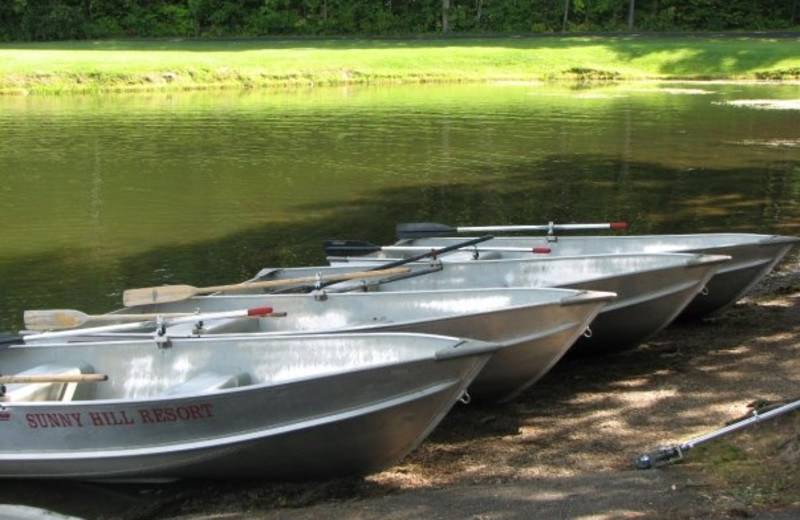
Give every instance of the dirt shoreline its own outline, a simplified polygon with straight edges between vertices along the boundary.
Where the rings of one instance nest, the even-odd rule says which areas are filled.
[[[773,474],[788,469],[779,481],[790,486],[783,490],[758,473],[753,482],[721,475],[720,462],[697,448],[682,463],[645,471],[634,470],[635,457],[658,447],[678,443],[716,429],[752,410],[747,406],[757,400],[777,402],[800,397],[800,265],[793,259],[759,284],[748,297],[715,318],[696,323],[676,323],[636,350],[597,358],[572,358],[562,361],[543,380],[509,404],[489,407],[457,406],[424,444],[399,464],[377,475],[322,483],[278,484],[248,481],[232,482],[193,481],[162,485],[105,485],[81,483],[6,481],[0,489],[0,502],[32,505],[83,518],[129,520],[179,518],[183,520],[237,519],[386,518],[490,519],[523,518],[720,518],[743,517],[771,519],[800,517],[800,491],[797,487],[800,446],[800,413],[794,412],[737,433],[731,449],[744,454],[740,466],[753,472],[762,467]],[[775,438],[778,448],[766,447],[767,439]]]

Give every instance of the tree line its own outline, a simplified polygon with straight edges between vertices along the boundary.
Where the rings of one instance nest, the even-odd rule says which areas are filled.
[[[0,41],[36,41],[82,39],[156,37],[353,36],[423,35],[428,34],[535,33],[638,30],[653,31],[784,30],[798,25],[798,0],[0,0]]]

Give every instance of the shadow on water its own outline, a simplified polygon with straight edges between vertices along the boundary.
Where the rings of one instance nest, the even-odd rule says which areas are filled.
[[[386,243],[393,239],[394,225],[400,222],[429,221],[460,225],[512,224],[558,222],[599,222],[628,221],[630,234],[740,231],[791,234],[800,234],[800,215],[791,197],[800,190],[800,164],[786,163],[759,170],[748,168],[674,170],[656,165],[634,163],[602,157],[552,156],[546,160],[496,172],[487,171],[467,182],[443,185],[430,185],[365,196],[348,202],[345,208],[334,202],[327,208],[333,215],[342,215],[335,225],[351,235],[342,238],[359,238]],[[351,230],[358,230],[359,236],[353,236]]]
[[[397,222],[439,222],[451,225],[477,225],[561,222],[629,222],[628,234],[715,232],[749,232],[800,235],[800,213],[796,202],[800,196],[800,165],[789,162],[757,169],[749,168],[672,170],[657,165],[633,163],[596,156],[550,156],[544,161],[475,174],[465,174],[461,183],[431,184],[372,192],[344,200],[294,209],[297,214],[304,215],[307,209],[325,217],[248,228],[222,239],[159,249],[99,265],[87,264],[81,250],[68,251],[60,256],[23,257],[0,265],[0,330],[12,331],[20,329],[23,310],[34,308],[77,308],[88,313],[106,312],[119,307],[123,290],[130,288],[165,284],[186,283],[199,286],[233,283],[250,278],[263,267],[325,264],[322,242],[331,239],[359,239],[381,244],[392,243]]]

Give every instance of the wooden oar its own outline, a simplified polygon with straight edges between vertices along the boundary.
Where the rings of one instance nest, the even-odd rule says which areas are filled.
[[[120,322],[143,321],[153,320],[159,317],[168,318],[191,316],[197,313],[171,313],[157,314],[153,313],[131,314],[114,314],[90,315],[77,310],[69,309],[52,309],[48,310],[24,310],[24,322],[27,329],[41,331],[48,330],[67,329],[81,326],[90,321]]]
[[[437,223],[410,223],[398,224],[396,228],[396,236],[400,239],[449,236],[456,233],[513,232],[545,231],[551,234],[555,231],[590,230],[617,230],[627,228],[627,223],[619,222],[592,224],[555,224],[551,222],[545,225],[523,225],[464,227],[455,227]]]
[[[0,384],[35,383],[64,383],[99,382],[108,380],[108,376],[104,374],[77,374],[73,375],[63,374],[21,374],[17,375],[0,375]]]
[[[377,252],[407,252],[430,251],[432,247],[420,246],[381,246],[366,241],[350,240],[333,240],[324,242],[324,250],[327,256],[362,256]],[[480,251],[517,252],[527,252],[535,254],[544,254],[552,252],[549,247],[532,247],[528,248],[518,247],[498,247],[486,246],[474,249]],[[460,249],[473,250],[467,246],[459,246]]]
[[[485,241],[491,240],[494,236],[489,235],[478,238],[472,239],[445,247],[429,249],[425,252],[408,258],[399,259],[379,266],[372,269],[385,269],[415,262],[429,257],[435,258],[444,253],[473,245]],[[422,276],[435,272],[441,271],[442,267],[440,266],[427,269],[417,269],[404,275],[398,276],[388,279],[381,280],[377,283],[387,283],[411,277]],[[355,287],[339,288],[338,292],[348,291],[357,289]]]
[[[382,271],[387,273],[400,266],[418,261],[428,257],[435,258],[439,255],[447,252],[472,245],[492,239],[494,236],[489,235],[473,239],[441,248],[428,248],[424,253],[407,258],[400,259],[386,263],[382,263],[378,266],[365,271],[372,273]],[[406,267],[405,275],[397,276],[379,281],[378,283],[387,283],[409,277],[419,276],[441,270],[441,268],[433,269],[417,269],[411,273]],[[354,287],[343,288],[337,286],[336,292],[341,292],[357,289]],[[327,282],[324,286],[337,284],[339,282]]]
[[[87,336],[112,332],[122,332],[155,325],[158,320],[147,319],[136,322],[74,329],[51,332],[46,332],[23,336],[25,342],[41,340],[62,338],[74,336]],[[163,319],[161,323],[166,326],[197,321],[209,321],[219,319],[265,316],[273,312],[272,307],[258,307],[249,309],[204,313],[199,313],[181,317]]]
[[[382,269],[329,275],[302,277],[298,278],[248,282],[226,285],[212,286],[199,288],[189,285],[169,285],[126,290],[123,295],[123,302],[126,307],[183,300],[198,295],[227,291],[239,291],[253,289],[269,288],[295,284],[314,282],[318,281],[345,280],[369,277],[377,277],[403,273],[408,271],[408,268],[396,269]]]

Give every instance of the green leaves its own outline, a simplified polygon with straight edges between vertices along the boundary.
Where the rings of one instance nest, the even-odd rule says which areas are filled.
[[[375,36],[429,34],[442,32],[444,6],[447,2],[447,32],[452,33],[494,33],[628,30],[635,14],[635,28],[643,30],[757,30],[784,29],[796,23],[796,0],[776,0],[769,2],[746,0],[450,0],[381,0],[154,0],[145,2],[140,0],[14,0],[0,3],[0,40],[56,40],[96,38],[191,36],[208,37],[245,37],[279,35],[330,35]]]

